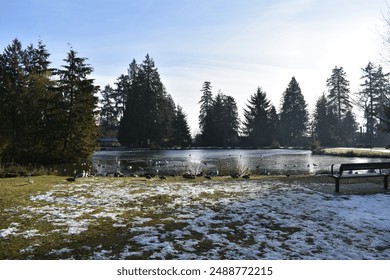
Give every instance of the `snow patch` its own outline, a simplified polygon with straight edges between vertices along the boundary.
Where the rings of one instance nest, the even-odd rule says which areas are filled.
[[[390,200],[390,196],[386,194],[364,195],[336,195],[323,193],[304,185],[257,181],[244,181],[188,183],[137,182],[137,186],[129,186],[121,181],[101,181],[97,178],[73,184],[66,190],[60,185],[48,192],[30,197],[31,201],[38,202],[32,206],[6,210],[17,216],[19,210],[24,217],[34,217],[39,220],[51,223],[55,228],[52,232],[63,234],[65,238],[70,235],[79,235],[88,230],[91,224],[98,223],[100,219],[111,220],[113,228],[122,232],[127,240],[119,243],[124,247],[115,250],[91,247],[93,259],[113,259],[145,257],[152,259],[360,259],[390,259],[390,216],[387,210]],[[18,235],[28,238],[39,236],[40,232],[32,228],[19,233],[20,224],[12,223],[6,229],[0,229],[0,239]],[[65,248],[58,250],[53,250],[48,253],[57,256],[72,252],[73,249]],[[26,247],[24,252],[29,252],[33,247]]]

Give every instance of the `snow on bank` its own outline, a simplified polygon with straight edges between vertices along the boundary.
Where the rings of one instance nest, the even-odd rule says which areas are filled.
[[[31,197],[35,206],[18,209],[25,215],[26,211],[44,221],[52,223],[64,236],[81,235],[92,225],[103,219],[112,221],[112,227],[124,229],[128,234],[122,238],[127,238],[115,252],[101,246],[93,248],[92,259],[115,259],[145,257],[152,259],[164,259],[168,258],[181,259],[390,259],[390,196],[386,194],[360,195],[336,195],[316,191],[304,185],[295,184],[291,185],[274,181],[250,181],[187,183],[165,183],[158,181],[151,183],[128,183],[118,180],[107,181],[95,178],[68,185],[59,185],[49,192]],[[19,234],[17,224],[10,224],[9,228],[0,230],[0,239]],[[73,250],[65,247],[64,250],[50,251],[47,255],[61,257],[61,253],[69,253]]]

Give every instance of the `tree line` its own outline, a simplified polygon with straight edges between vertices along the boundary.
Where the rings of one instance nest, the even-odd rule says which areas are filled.
[[[390,129],[389,74],[384,72],[382,67],[369,62],[362,72],[360,92],[350,93],[348,80],[343,67],[335,67],[326,81],[327,92],[322,94],[316,102],[314,112],[310,114],[298,81],[293,76],[283,93],[279,110],[269,101],[265,90],[259,87],[249,97],[243,109],[243,119],[240,120],[236,101],[233,97],[225,94],[220,90],[214,94],[210,80],[200,86],[199,107],[199,133],[192,140],[186,114],[181,106],[176,104],[164,86],[153,59],[148,54],[140,64],[133,58],[126,73],[119,76],[113,86],[107,84],[101,91],[90,77],[94,69],[71,48],[59,69],[52,68],[48,51],[41,40],[35,47],[32,43],[25,48],[17,38],[0,54],[0,157],[3,162],[32,163],[45,163],[68,162],[89,157],[97,147],[96,140],[99,136],[117,137],[121,144],[129,148],[146,147],[174,147],[205,146],[230,147],[234,146],[251,147],[309,146],[311,142],[323,146],[350,146],[360,143],[372,145],[381,139],[386,142],[386,134]],[[358,107],[364,114],[364,123],[359,129],[353,109]]]
[[[314,112],[310,114],[299,84],[295,77],[292,78],[282,96],[279,112],[267,97],[267,93],[260,87],[249,97],[243,111],[243,120],[240,120],[236,101],[234,97],[224,94],[220,89],[215,95],[210,81],[206,81],[202,84],[199,104],[200,108],[198,117],[200,132],[192,141],[185,113],[180,106],[175,106],[173,99],[167,93],[152,59],[147,55],[139,66],[135,60],[130,64],[127,74],[119,77],[113,90],[109,85],[102,91],[103,95],[100,123],[104,131],[115,136],[118,131],[118,139],[124,145],[130,147],[170,147],[175,146],[186,147],[192,145],[207,147],[231,147],[235,146],[250,147],[311,146],[348,146],[360,144],[368,145],[387,141],[389,113],[389,96],[390,88],[387,74],[383,73],[382,67],[369,62],[367,66],[362,68],[361,91],[351,94],[348,80],[343,67],[335,67],[326,81],[327,93],[323,93],[316,102]],[[353,110],[354,106],[364,112],[365,122],[359,129]]]
[[[204,145],[229,146],[236,144],[248,147],[312,146],[317,147],[322,146],[389,145],[390,117],[390,94],[389,73],[384,73],[382,67],[369,62],[362,70],[360,90],[352,94],[349,87],[350,83],[343,68],[335,66],[326,82],[327,92],[322,94],[317,100],[312,115],[308,112],[306,103],[300,87],[295,77],[293,77],[283,93],[279,113],[267,97],[267,93],[260,87],[249,98],[243,111],[243,122],[239,121],[237,112],[235,107],[222,118],[217,116],[223,112],[218,105],[221,93],[213,100],[210,82],[204,82],[201,92],[199,123],[201,131],[197,142]],[[360,110],[364,115],[364,122],[359,128],[353,108]],[[218,137],[224,134],[221,129],[228,135],[222,143]],[[228,127],[235,129],[229,132],[223,126],[228,123],[234,123]],[[238,141],[230,141],[236,139],[239,134]]]

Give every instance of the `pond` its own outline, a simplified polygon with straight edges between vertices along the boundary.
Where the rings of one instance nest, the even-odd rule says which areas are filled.
[[[340,164],[346,162],[356,162],[379,161],[383,159],[375,159],[351,157],[352,158],[320,155],[313,155],[311,151],[306,150],[286,149],[200,149],[166,150],[132,149],[134,150],[102,151],[95,152],[91,158],[91,169],[93,174],[100,176],[112,176],[123,174],[124,176],[149,174],[154,175],[181,175],[185,173],[198,174],[205,174],[231,175],[235,173],[244,174],[308,174],[329,173],[332,164]],[[81,170],[84,166],[78,166]]]

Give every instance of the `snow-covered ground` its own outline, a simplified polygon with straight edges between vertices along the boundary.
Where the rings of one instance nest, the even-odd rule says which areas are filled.
[[[390,259],[390,195],[384,193],[365,195],[338,195],[317,190],[323,188],[333,188],[333,185],[306,185],[302,183],[290,184],[273,181],[250,181],[170,183],[159,181],[145,183],[93,178],[79,181],[75,183],[55,186],[51,191],[30,197],[32,206],[9,209],[10,215],[22,215],[27,219],[49,222],[56,228],[53,232],[59,232],[65,237],[83,235],[92,226],[105,219],[104,227],[121,228],[126,234],[114,246],[122,246],[113,250],[105,246],[91,246],[91,259],[118,259],[144,257],[151,259],[354,259]],[[27,230],[19,223],[11,223],[8,228],[0,229],[0,241],[11,236],[22,236],[27,239],[49,236],[50,233],[40,231],[32,227]],[[52,250],[46,253],[53,258],[72,258],[72,251],[76,249],[70,244],[64,248]],[[32,244],[20,251],[33,254],[40,244]]]

